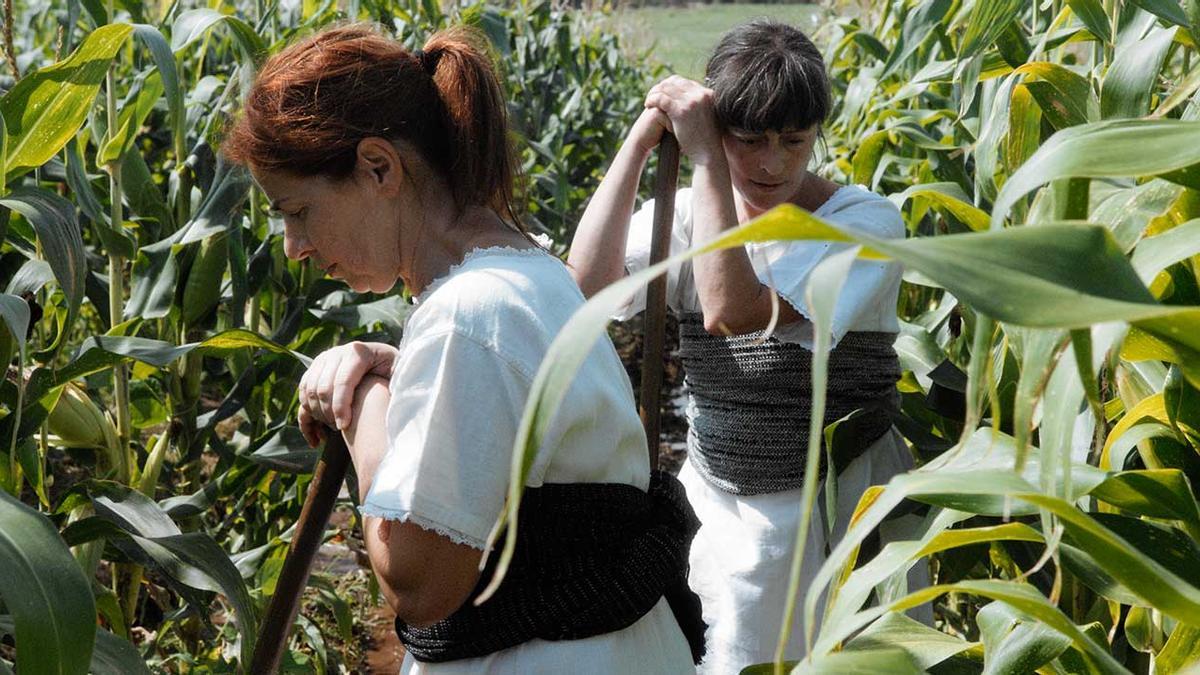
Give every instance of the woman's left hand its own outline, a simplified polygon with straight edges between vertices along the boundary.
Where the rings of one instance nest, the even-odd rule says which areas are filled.
[[[678,76],[672,76],[652,87],[645,100],[645,107],[661,110],[668,118],[673,132],[679,142],[681,151],[698,164],[704,164],[713,159],[724,159],[724,152],[721,140],[721,135],[715,112],[713,91],[694,81]]]
[[[299,406],[297,421],[302,433],[312,447],[318,446],[322,440],[325,424],[345,431],[352,421],[353,403],[357,387],[366,376],[373,374],[389,379],[397,349],[384,343],[352,342],[318,354],[300,381],[298,389]]]

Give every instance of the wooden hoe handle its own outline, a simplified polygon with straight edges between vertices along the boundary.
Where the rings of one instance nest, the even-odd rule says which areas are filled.
[[[325,530],[351,460],[342,433],[326,426],[324,451],[316,466],[275,590],[259,628],[259,633],[248,673],[256,675],[269,675],[277,671],[311,571],[312,563],[323,541]]]
[[[660,432],[660,393],[663,376],[667,275],[663,273],[648,284],[644,320],[640,407],[639,411],[646,435],[651,469],[657,469]],[[658,168],[654,191],[655,203],[650,260],[652,266],[668,257],[672,229],[680,150],[676,139],[671,133],[664,133],[658,148]]]

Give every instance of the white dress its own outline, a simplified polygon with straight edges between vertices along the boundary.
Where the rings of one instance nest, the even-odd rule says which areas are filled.
[[[481,550],[505,500],[513,442],[533,377],[554,336],[584,299],[562,262],[541,250],[478,249],[421,294],[417,308],[409,315],[390,383],[391,400],[386,419],[389,447],[361,509],[364,514],[410,522]],[[547,483],[620,482],[647,490],[650,477],[644,437],[628,379],[611,342],[602,339],[586,359],[535,459],[526,487]],[[406,655],[401,673],[441,675],[463,673],[693,673],[689,645],[664,599],[646,615],[621,631],[574,641],[533,641],[483,657],[440,663],[421,663]]]
[[[691,548],[689,583],[702,600],[704,620],[710,625],[706,637],[707,654],[698,672],[719,674],[736,673],[746,666],[773,660],[782,620],[801,503],[800,489],[760,495],[738,495],[723,491],[701,476],[688,462],[678,475],[702,524]],[[902,271],[896,263],[856,259],[834,310],[833,345],[850,331],[899,332],[896,305]],[[746,245],[756,275],[804,316],[810,316],[803,297],[808,276],[822,259],[851,245],[842,243],[787,241]],[[912,466],[911,456],[901,436],[893,430],[873,443],[838,476],[838,515],[831,539],[838,540],[862,492],[870,485],[881,484]],[[813,215],[881,237],[903,238],[904,224],[897,209],[886,199],[858,186],[845,186],[836,191]],[[626,267],[632,273],[648,267],[653,215],[653,199],[633,214],[626,249]],[[701,312],[690,262],[668,272],[668,305],[678,313]],[[702,242],[692,241],[692,191],[688,188],[677,191],[670,254],[678,253]],[[809,531],[802,568],[802,594],[825,559],[826,535],[820,517],[815,515]],[[807,321],[777,328],[776,338],[813,348],[812,325]],[[790,660],[804,657],[802,621],[798,610],[785,656]],[[625,305],[616,318],[628,318],[645,308],[644,290]],[[909,584],[927,584],[922,571],[910,576]],[[884,541],[890,539],[888,528],[881,528]],[[910,523],[888,524],[893,531]],[[918,612],[918,618],[933,619]]]

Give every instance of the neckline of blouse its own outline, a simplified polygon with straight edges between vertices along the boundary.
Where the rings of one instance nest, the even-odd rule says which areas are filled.
[[[452,265],[442,274],[429,283],[419,294],[413,297],[413,304],[419,305],[427,301],[432,294],[446,282],[470,263],[481,258],[496,256],[525,257],[535,257],[543,255],[550,255],[546,250],[540,247],[533,246],[526,248],[518,248],[506,245],[477,247],[468,251],[460,262]]]

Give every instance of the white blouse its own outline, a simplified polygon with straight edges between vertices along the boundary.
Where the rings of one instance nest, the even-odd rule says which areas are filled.
[[[848,331],[899,332],[896,305],[902,270],[897,263],[857,258],[853,263],[845,285],[835,307],[832,334],[834,347]],[[773,241],[745,245],[759,281],[774,290],[803,316],[811,317],[804,295],[809,275],[821,260],[853,245],[846,243],[807,241]],[[882,238],[904,238],[905,228],[900,213],[890,201],[859,186],[842,186],[813,214],[817,217]],[[631,274],[648,267],[652,234],[654,199],[646,202],[631,218],[626,247],[626,268]],[[690,260],[668,270],[667,305],[677,313],[701,312]],[[693,241],[692,190],[686,187],[677,192],[669,255],[677,254],[703,242]],[[811,349],[813,342],[811,322],[804,321],[778,327],[774,335],[782,341],[798,343]],[[645,308],[644,288],[613,318],[628,319]]]
[[[408,317],[390,383],[391,399],[386,419],[389,447],[361,509],[364,514],[412,523],[482,551],[507,494],[512,447],[534,376],[553,338],[585,299],[560,260],[537,249],[490,248],[475,250],[420,295],[417,307]],[[547,483],[618,482],[648,489],[649,469],[644,437],[629,380],[610,341],[601,340],[586,358],[534,460],[526,487]],[[478,659],[426,664],[406,657],[402,673],[525,673],[574,671],[578,673],[635,672],[650,664],[654,672],[692,672],[689,647],[664,599],[650,612],[627,629],[582,640],[555,642],[536,640]]]

